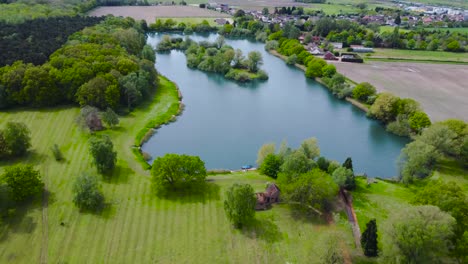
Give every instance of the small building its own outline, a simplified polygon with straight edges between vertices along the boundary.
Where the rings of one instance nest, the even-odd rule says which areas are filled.
[[[264,193],[256,193],[257,202],[255,208],[255,210],[265,210],[269,208],[273,203],[278,203],[279,201],[280,190],[276,184],[273,183],[268,185]]]
[[[329,51],[327,51],[324,56],[324,59],[327,60],[338,60],[334,54]]]
[[[323,49],[322,51],[319,47],[315,47],[311,49],[310,52],[312,55],[320,55],[324,54]]]
[[[350,46],[354,52],[358,52],[365,53],[373,52],[373,48],[367,47],[365,47],[361,45],[352,45]]]
[[[330,42],[330,43],[333,47],[335,49],[342,49],[343,47],[343,43],[341,42]]]

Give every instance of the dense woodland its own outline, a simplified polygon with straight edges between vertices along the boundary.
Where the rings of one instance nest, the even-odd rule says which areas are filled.
[[[29,20],[22,23],[12,24],[4,22],[0,22],[0,50],[3,50],[0,54],[0,66],[10,65],[18,60],[36,65],[44,64],[52,53],[61,47],[67,40],[70,35],[85,28],[96,24],[103,20],[103,18],[74,16],[75,17],[64,16],[66,17],[55,17],[41,18],[33,20]]]
[[[35,65],[18,61],[11,65],[0,68],[0,108],[7,108],[17,106],[31,106],[36,107],[51,106],[70,103],[77,103],[82,106],[89,105],[104,109],[108,107],[114,109],[124,106],[130,108],[134,106],[155,87],[157,73],[154,67],[155,56],[152,48],[146,45],[146,40],[142,28],[142,24],[131,19],[123,19],[110,17],[96,26],[87,28],[70,36],[69,41],[64,46],[53,53],[45,64],[35,66]]]

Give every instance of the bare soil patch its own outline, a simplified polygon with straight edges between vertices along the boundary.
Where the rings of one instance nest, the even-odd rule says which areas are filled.
[[[368,82],[375,86],[379,92],[390,92],[400,97],[411,98],[421,103],[422,107],[430,117],[432,121],[439,121],[451,118],[456,118],[468,121],[468,65],[444,64],[409,63],[403,62],[382,62],[372,61],[364,64],[360,64],[337,62],[335,64],[339,72],[356,82]]]
[[[131,17],[137,20],[144,20],[148,23],[153,23],[156,18],[177,17],[211,17],[213,18],[230,17],[228,14],[222,13],[215,11],[192,6],[112,6],[108,7],[100,7],[93,10],[88,14],[91,16],[103,16],[112,14],[114,16]]]

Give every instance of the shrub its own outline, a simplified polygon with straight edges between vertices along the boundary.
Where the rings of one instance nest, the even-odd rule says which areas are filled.
[[[376,94],[376,90],[374,86],[373,87],[370,83],[364,82],[359,84],[353,89],[353,98],[358,100],[362,102],[366,102],[369,96],[372,96]]]
[[[291,65],[295,65],[297,60],[297,56],[298,55],[294,54],[290,56],[289,56],[286,61],[286,64]]]
[[[425,128],[430,126],[431,124],[431,122],[429,118],[426,113],[417,111],[419,112],[415,112],[408,120],[409,125],[412,130],[417,132],[419,133]]]
[[[236,228],[240,228],[244,225],[248,223],[254,218],[255,214],[255,208],[257,200],[253,188],[248,184],[238,184],[234,184],[227,190],[225,195],[226,199],[224,202],[224,208],[228,218],[233,223]]]
[[[370,108],[368,114],[371,117],[375,118],[384,122],[385,123],[391,122],[391,121],[395,120],[397,111],[397,105],[399,98],[389,93],[381,93],[377,98],[374,103]]]
[[[282,163],[281,158],[274,154],[268,154],[264,159],[260,166],[259,171],[263,174],[275,179],[276,179],[279,172],[280,172],[280,168]]]
[[[323,76],[326,77],[330,78],[334,76],[332,75],[335,75],[337,71],[335,65],[331,64],[329,64],[324,67],[323,66],[322,72],[323,70]]]
[[[99,173],[104,173],[112,170],[115,166],[117,158],[117,154],[114,150],[112,140],[107,136],[100,137],[92,137],[89,141],[89,150],[93,158],[93,162],[96,166]]]
[[[8,122],[3,132],[3,139],[5,144],[8,151],[9,156],[17,157],[22,156],[27,153],[28,149],[31,147],[31,143],[30,131],[27,126],[23,123],[15,122]]]
[[[52,148],[51,149],[51,150],[56,161],[60,161],[64,159],[64,157],[57,144],[54,144]]]
[[[274,40],[269,40],[271,41],[267,41],[265,45],[265,50],[269,51],[270,50],[276,50],[278,47],[278,41]]]
[[[20,202],[30,197],[38,194],[42,192],[44,184],[41,180],[39,171],[35,170],[31,165],[16,165],[18,166],[7,167],[3,173],[2,177],[11,191],[12,198],[16,201]]]

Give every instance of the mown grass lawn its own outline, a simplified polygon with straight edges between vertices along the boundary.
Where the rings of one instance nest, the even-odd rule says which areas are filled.
[[[13,163],[32,163],[40,170],[49,193],[47,206],[43,206],[40,198],[31,204],[19,209],[15,217],[6,221],[0,228],[0,263],[233,263],[317,263],[323,250],[323,241],[333,232],[342,233],[344,250],[353,251],[352,233],[346,221],[341,220],[335,225],[328,225],[321,220],[295,217],[287,205],[278,205],[271,210],[257,213],[256,220],[253,225],[240,231],[233,229],[225,216],[223,202],[224,190],[234,182],[244,182],[252,184],[256,190],[262,190],[271,179],[254,172],[210,176],[207,189],[200,195],[177,195],[164,199],[156,198],[151,191],[149,172],[142,169],[141,164],[136,161],[131,149],[135,142],[135,136],[148,124],[153,124],[171,116],[178,99],[177,92],[169,82],[163,79],[153,100],[122,119],[119,128],[99,133],[110,135],[118,154],[117,167],[110,178],[101,178],[102,187],[107,203],[106,209],[100,214],[82,213],[72,204],[72,181],[83,171],[95,172],[89,155],[87,141],[90,135],[77,128],[74,121],[80,109],[73,107],[68,107],[43,110],[19,110],[0,113],[0,128],[8,121],[18,121],[26,123],[31,130],[33,148],[29,157],[13,162],[0,164],[0,170]],[[50,146],[58,144],[67,160],[63,162],[56,162],[51,155]]]

